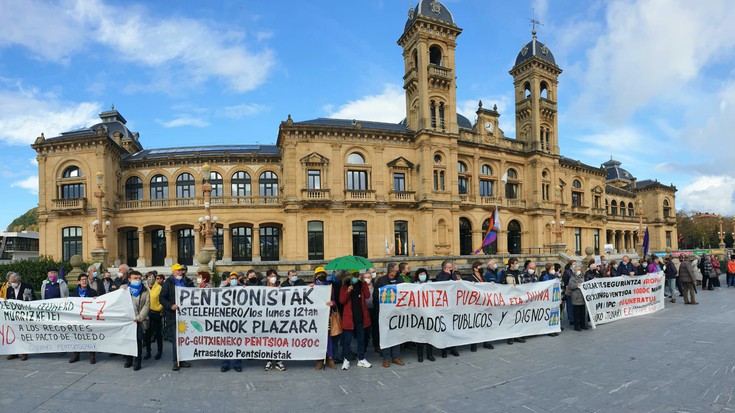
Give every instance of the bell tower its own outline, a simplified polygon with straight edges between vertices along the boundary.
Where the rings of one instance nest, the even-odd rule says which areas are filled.
[[[456,102],[456,84],[455,55],[456,39],[462,30],[455,25],[450,11],[437,0],[420,0],[416,7],[409,9],[408,18],[403,33],[397,42],[403,49],[405,71],[404,78],[404,85],[406,100],[406,120],[408,128],[414,130],[426,129],[449,133],[458,134]]]
[[[545,45],[537,40],[535,28],[532,32],[532,40],[522,48],[518,55],[514,66],[509,73],[514,77],[516,124],[516,139],[525,143],[526,150],[559,155],[558,134],[557,98],[558,76],[563,72],[556,64],[553,54]]]

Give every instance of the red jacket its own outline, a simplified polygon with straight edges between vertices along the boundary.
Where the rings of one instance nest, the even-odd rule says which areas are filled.
[[[352,309],[352,305],[350,301],[351,295],[348,291],[349,285],[343,284],[340,290],[339,301],[343,304],[342,321],[342,328],[345,330],[354,330],[353,316]],[[362,290],[360,299],[363,315],[363,327],[366,328],[371,325],[370,317],[366,306],[365,299],[370,296],[369,288],[365,282],[360,281],[354,286],[360,286]]]

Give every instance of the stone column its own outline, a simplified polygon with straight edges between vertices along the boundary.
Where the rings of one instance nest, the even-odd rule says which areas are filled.
[[[259,226],[255,225],[257,226],[253,226],[252,233],[252,261],[257,262],[261,261],[260,241]]]
[[[198,228],[198,225],[194,225],[194,248],[193,265],[196,266],[200,264],[201,264],[198,260],[199,254],[201,246],[201,234]]]
[[[166,246],[166,252],[165,265],[171,267],[174,263],[175,259],[173,256],[173,246],[172,235],[171,233],[172,231],[168,226],[165,230]]]
[[[222,259],[223,263],[228,264],[232,262],[232,246],[231,233],[229,225],[223,225],[223,255]]]
[[[145,241],[145,236],[146,234],[144,230],[140,229],[137,231],[138,237],[138,251],[139,249],[137,260],[137,267],[146,267],[145,250],[146,246]]]

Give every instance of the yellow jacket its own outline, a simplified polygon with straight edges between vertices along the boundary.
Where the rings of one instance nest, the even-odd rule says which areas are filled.
[[[163,311],[163,307],[160,303],[159,299],[162,288],[159,284],[154,284],[150,289],[150,310],[152,311],[159,312]]]

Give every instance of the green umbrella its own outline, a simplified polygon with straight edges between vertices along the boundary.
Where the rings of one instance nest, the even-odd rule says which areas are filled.
[[[327,270],[358,270],[372,268],[373,264],[369,261],[363,257],[357,256],[348,255],[348,256],[339,257],[334,259],[329,262],[325,268]]]

